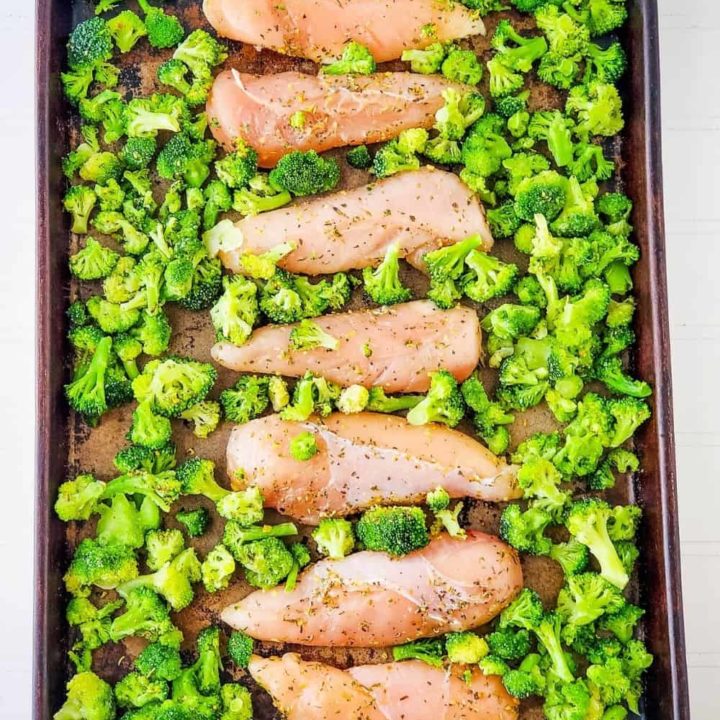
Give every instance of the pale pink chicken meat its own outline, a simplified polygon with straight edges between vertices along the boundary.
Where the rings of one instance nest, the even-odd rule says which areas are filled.
[[[454,40],[486,32],[482,19],[460,3],[443,0],[282,0],[204,0],[203,8],[208,21],[221,36],[292,56],[307,58],[319,62],[333,60],[341,55],[344,45],[351,40],[365,45],[378,62],[399,58],[404,49],[425,47],[433,42]],[[429,26],[433,27],[433,33],[426,32]]]
[[[377,266],[392,244],[397,244],[400,256],[419,269],[424,269],[423,255],[442,246],[454,243],[478,234],[486,251],[492,247],[493,239],[479,198],[455,174],[427,167],[421,170],[404,172],[366,186],[316,198],[273,211],[245,218],[236,223],[239,246],[221,251],[220,257],[224,265],[235,273],[240,270],[240,257],[244,254],[262,254],[285,242],[296,248],[279,262],[280,267],[290,272],[312,275],[326,274]]]
[[[240,489],[248,485],[257,485],[263,493],[265,505],[306,524],[317,524],[323,517],[346,516],[379,504],[405,504],[421,502],[428,492],[441,485],[453,498],[469,497],[491,502],[502,502],[520,497],[516,466],[507,464],[469,436],[441,425],[411,426],[404,417],[379,413],[364,412],[355,415],[333,414],[324,419],[312,418],[305,422],[284,421],[274,414],[234,427],[227,447],[227,468],[234,487]],[[318,453],[308,461],[297,461],[290,452],[290,443],[301,431],[314,434]]]
[[[293,150],[315,150],[320,152],[339,147],[381,142],[396,137],[402,130],[419,127],[431,128],[435,121],[435,113],[445,104],[441,93],[449,87],[468,89],[463,86],[448,81],[441,76],[399,72],[367,75],[315,76],[292,71],[266,75],[254,75],[228,70],[220,73],[215,79],[207,105],[209,125],[215,139],[229,150],[234,150],[237,138],[241,138],[258,152],[260,167],[273,167],[282,156]],[[303,114],[303,125],[291,121],[298,112]]]
[[[376,309],[326,315],[313,320],[317,325],[337,340],[337,349],[316,348],[295,351],[288,346],[293,325],[271,325],[259,328],[242,347],[221,341],[212,348],[212,358],[221,365],[239,372],[275,374],[296,378],[310,371],[342,386],[357,384],[382,387],[386,392],[425,392],[430,384],[429,373],[442,369],[449,370],[460,382],[468,378],[478,364],[482,351],[479,318],[473,309],[461,306],[446,310],[439,309],[430,301],[422,300]]]
[[[288,593],[284,587],[257,591],[223,610],[222,619],[232,627],[260,640],[330,647],[384,647],[480,626],[499,614],[515,597],[524,584],[517,552],[497,538],[475,531],[468,531],[466,539],[454,539],[442,533],[426,547],[396,559],[385,553],[366,551],[354,553],[340,560],[321,560],[300,574],[295,589]]]
[[[305,661],[295,654],[289,653],[279,657],[267,658],[251,657],[249,673],[271,696],[275,705],[287,720],[337,720],[342,717],[351,720],[517,720],[519,702],[507,693],[499,677],[483,675],[477,667],[453,666],[449,668],[435,668],[419,661],[410,661],[353,667],[345,671],[317,662]]]

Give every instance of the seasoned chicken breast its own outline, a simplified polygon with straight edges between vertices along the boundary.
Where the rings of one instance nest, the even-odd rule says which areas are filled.
[[[242,254],[263,254],[284,241],[296,248],[279,262],[280,267],[291,272],[312,275],[328,274],[378,265],[391,245],[397,244],[402,257],[419,269],[424,269],[423,254],[474,235],[482,236],[484,250],[488,251],[494,243],[479,198],[455,174],[428,167],[421,170],[404,172],[360,188],[326,195],[240,220],[235,226],[240,230],[237,247],[224,249],[220,254],[223,264],[235,273],[240,269],[239,259]]]
[[[344,44],[352,40],[366,45],[378,62],[399,58],[404,49],[424,47],[433,42],[452,40],[486,32],[481,18],[458,2],[443,0],[283,0],[204,0],[203,9],[209,22],[221,36],[296,57],[308,58],[320,62],[340,57]]]
[[[315,563],[301,574],[294,590],[288,593],[283,586],[254,592],[222,612],[222,619],[232,627],[260,640],[319,646],[382,647],[480,626],[499,614],[515,597],[524,584],[517,552],[496,537],[470,530],[465,539],[453,539],[444,533],[431,541],[427,547],[396,559],[382,552],[365,551],[352,554],[340,560],[325,560]]]
[[[378,73],[366,76],[315,76],[294,72],[265,75],[253,75],[230,70],[219,73],[215,80],[207,105],[210,128],[216,140],[230,150],[234,149],[238,137],[257,150],[260,167],[273,167],[282,156],[293,150],[315,150],[319,152],[338,147],[380,142],[396,137],[402,130],[419,127],[430,128],[434,123],[435,113],[445,104],[441,93],[449,87],[464,88],[439,76],[400,72],[392,73]],[[303,113],[304,122],[300,128],[290,121],[298,113]]]
[[[304,661],[296,654],[288,653],[281,657],[265,658],[252,656],[248,670],[258,684],[270,694],[275,705],[287,720],[335,720],[346,717],[352,720],[513,720],[518,717],[518,701],[510,696],[498,676],[484,676],[477,667],[453,666],[449,668],[435,668],[419,661],[410,661],[353,667],[345,671],[317,662]]]
[[[323,419],[313,418],[301,423],[284,421],[277,415],[267,416],[233,428],[227,450],[227,467],[234,486],[238,489],[247,485],[257,485],[262,491],[266,505],[306,524],[316,524],[324,517],[350,515],[377,504],[404,504],[421,502],[428,492],[442,485],[453,498],[469,497],[494,502],[516,499],[521,495],[516,478],[517,467],[507,464],[469,436],[441,425],[412,426],[402,417],[377,413],[364,412],[355,415],[335,414]],[[319,451],[309,461],[297,461],[290,453],[290,442],[302,431],[312,432]]]
[[[322,347],[295,351],[288,346],[293,325],[264,326],[256,330],[244,345],[238,346],[222,341],[212,348],[212,356],[217,363],[239,372],[277,374],[299,378],[309,371],[344,386],[359,384],[369,387],[378,386],[389,392],[423,392],[429,388],[429,373],[442,369],[449,370],[459,381],[466,380],[477,366],[482,352],[479,318],[473,309],[462,306],[442,311],[430,301],[417,301],[376,309],[326,315],[313,319],[316,324],[339,342],[335,350],[330,350]]]

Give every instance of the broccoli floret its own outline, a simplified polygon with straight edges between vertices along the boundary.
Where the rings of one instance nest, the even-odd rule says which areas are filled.
[[[205,400],[193,406],[187,410],[180,414],[180,418],[186,421],[193,423],[193,434],[197,437],[205,439],[216,430],[219,424],[221,416],[221,412],[219,402]]]
[[[474,249],[465,259],[465,263],[469,270],[463,277],[462,282],[463,291],[470,299],[481,303],[509,293],[515,281],[519,269],[514,264],[502,262],[495,257]]]
[[[529,136],[535,139],[547,141],[546,142],[557,167],[567,167],[573,162],[573,145],[571,133],[573,123],[559,111],[541,111],[533,113],[528,129]]]
[[[218,340],[226,340],[235,345],[243,345],[249,337],[258,318],[259,308],[257,297],[257,287],[255,283],[241,276],[227,277],[223,279],[224,292],[212,308],[210,313],[213,324],[215,328]]]
[[[542,458],[536,458],[524,463],[518,472],[518,484],[522,489],[525,498],[533,499],[533,505],[543,509],[556,519],[560,518],[565,505],[569,499],[569,493],[560,490],[559,485],[562,481],[560,473],[551,462]]]
[[[588,717],[591,701],[591,695],[584,680],[580,679],[572,682],[563,682],[557,681],[549,683],[546,691],[543,711],[548,720],[583,720]]]
[[[156,592],[147,587],[141,586],[131,591],[126,598],[126,611],[114,619],[111,624],[110,633],[113,642],[118,642],[126,637],[137,636],[178,649],[183,635],[172,624],[167,606]]]
[[[392,413],[413,408],[423,400],[425,396],[419,395],[410,395],[388,396],[382,388],[374,387],[369,390],[368,401],[366,407],[367,410],[375,412]]]
[[[113,40],[105,20],[96,17],[85,21],[76,26],[69,37],[67,48],[68,64],[73,71],[80,71],[95,67],[109,60],[113,53]]]
[[[137,672],[130,672],[117,682],[114,689],[118,706],[123,707],[139,708],[151,703],[162,702],[169,697],[169,687],[166,681],[158,679],[151,679]]]
[[[318,448],[315,437],[311,432],[304,431],[293,437],[289,447],[291,456],[298,461],[305,461],[309,460],[317,454]]]
[[[593,37],[605,35],[622,26],[627,19],[628,15],[625,0],[582,0],[573,4],[580,7],[568,7],[568,11],[580,22],[587,26]]]
[[[432,280],[439,283],[449,280],[456,280],[460,278],[464,271],[466,259],[470,252],[482,247],[483,242],[481,236],[473,235],[464,240],[428,253],[424,255],[423,259],[427,266],[428,272]]]
[[[608,532],[608,523],[612,516],[611,508],[607,503],[598,499],[593,498],[576,501],[570,508],[565,523],[570,533],[574,539],[587,546],[600,565],[602,577],[618,588],[623,589],[627,584],[629,578]]]
[[[85,539],[78,546],[64,579],[67,590],[72,594],[79,597],[88,596],[93,585],[105,589],[112,589],[137,576],[138,572],[137,562],[132,549],[124,545],[103,545],[93,539]]]
[[[505,426],[513,422],[514,417],[506,412],[498,403],[491,402],[478,376],[474,375],[463,383],[461,390],[466,404],[474,413],[474,424],[479,435],[487,444],[490,450],[497,455],[506,452],[509,442],[509,432]]]
[[[587,142],[590,136],[600,135],[609,137],[617,134],[624,128],[624,121],[622,111],[622,102],[617,89],[610,84],[594,81],[585,86],[577,86],[570,91],[566,104],[566,112],[577,117],[576,133],[583,141]]]
[[[101,184],[105,184],[112,179],[118,180],[122,172],[122,164],[116,155],[108,151],[96,152],[89,156],[79,169],[79,174],[82,179],[88,182]]]
[[[184,102],[182,99],[170,94],[156,93],[146,98],[134,98],[127,105],[126,113],[128,137],[146,137],[156,138],[158,131],[180,132],[181,121],[186,119],[188,112]]]
[[[82,100],[86,98],[94,78],[93,69],[92,67],[61,73],[61,80],[63,87],[64,94],[73,105],[78,105]]]
[[[634,434],[635,430],[647,420],[651,414],[649,406],[641,400],[630,397],[608,399],[607,409],[614,422],[611,436],[608,445],[614,448],[620,446]]]
[[[346,161],[352,168],[368,170],[372,165],[372,157],[366,145],[359,145],[348,151],[346,155]]]
[[[142,650],[135,660],[135,666],[136,670],[147,677],[168,681],[172,681],[178,678],[182,671],[182,662],[178,649],[159,643],[152,643]]]
[[[213,593],[228,587],[231,578],[235,571],[236,567],[235,560],[227,549],[220,543],[210,551],[203,562],[201,569],[203,585],[208,592]]]
[[[580,63],[581,57],[580,52],[567,58],[557,51],[549,51],[541,59],[538,69],[538,76],[542,81],[562,90],[569,90],[577,81],[580,71]]]
[[[239,140],[236,150],[215,163],[215,169],[219,179],[229,188],[238,189],[244,187],[257,173],[257,152]]]
[[[330,75],[358,74],[367,75],[374,73],[376,69],[376,63],[371,53],[366,47],[359,43],[352,41],[345,45],[340,59],[322,67],[322,73]]]
[[[474,124],[466,136],[462,146],[462,161],[468,171],[482,177],[488,177],[500,171],[503,161],[511,157],[512,150],[503,136],[505,124],[502,118],[497,115],[488,114]]]
[[[149,4],[148,0],[138,0],[138,4],[145,15],[145,22],[149,42],[152,47],[162,49],[173,47],[182,41],[185,35],[185,31],[177,17],[167,14],[160,8],[154,7]]]
[[[163,313],[152,315],[146,312],[141,312],[139,321],[130,331],[132,335],[142,343],[144,353],[151,356],[157,356],[162,354],[168,349],[171,333],[171,327],[166,315]]]
[[[503,676],[503,684],[510,695],[519,699],[523,699],[535,695],[542,695],[546,684],[546,679],[544,671],[540,666],[542,659],[540,655],[533,653],[524,658],[520,665],[517,669],[509,669]]]
[[[446,656],[444,640],[437,638],[427,638],[393,647],[393,658],[395,661],[410,660],[419,660],[434,667],[440,668],[443,664],[443,658]]]
[[[518,660],[526,656],[530,651],[531,645],[530,636],[527,630],[523,629],[514,630],[510,628],[505,628],[496,630],[485,637],[490,653],[494,656],[507,660]]]
[[[424,515],[421,509],[416,507],[376,507],[365,512],[357,523],[356,530],[357,539],[366,549],[376,551],[383,551],[395,556],[400,556],[426,546],[430,542]]]
[[[125,198],[125,192],[116,179],[111,179],[104,185],[95,184],[94,191],[98,199],[99,206],[102,211],[117,211],[122,208]]]
[[[513,156],[503,162],[503,168],[508,172],[508,190],[511,195],[515,194],[520,183],[525,179],[550,168],[550,163],[544,156],[537,153],[527,153],[517,152]]]
[[[112,499],[109,505],[101,502],[95,509],[99,516],[96,533],[97,540],[104,544],[112,544],[125,545],[132,548],[140,548],[144,543],[145,528],[143,520],[134,501],[121,494],[117,494]]]
[[[202,140],[194,143],[185,133],[178,133],[171,138],[159,153],[157,159],[157,171],[160,176],[167,179],[183,178],[188,187],[197,188],[202,186],[210,174],[210,164],[215,157],[216,143],[212,140]]]
[[[146,587],[151,589],[163,596],[176,612],[191,604],[194,595],[191,583],[199,581],[201,576],[200,563],[193,548],[188,548],[153,573],[137,577],[121,585],[117,590],[125,600],[137,588]]]
[[[591,143],[578,143],[574,149],[574,158],[570,168],[571,172],[581,183],[590,180],[602,181],[609,180],[613,175],[615,171],[615,162],[605,158],[602,146]]]
[[[490,74],[490,92],[493,98],[500,98],[515,94],[523,88],[524,82],[524,78],[522,74],[514,70],[504,63],[501,55],[495,55],[492,59],[487,62],[487,67]]]
[[[248,182],[248,186],[235,191],[232,206],[235,210],[246,216],[252,216],[277,209],[291,202],[292,196],[289,192],[278,187],[271,182],[268,174],[258,173]],[[287,247],[291,248],[285,254],[294,248],[287,244],[282,244],[278,247]]]
[[[479,662],[479,666],[484,675],[489,676],[493,676],[493,675],[502,677],[510,671],[509,665],[502,659],[494,655],[489,654]]]
[[[189,67],[195,78],[200,79],[209,76],[212,69],[224,61],[228,57],[225,47],[203,29],[196,29],[178,46],[173,55],[173,59],[180,61]]]
[[[411,425],[422,425],[432,422],[439,422],[454,427],[460,422],[465,412],[465,405],[457,382],[450,372],[442,370],[430,373],[430,387],[426,398],[408,412],[407,419]]]
[[[340,179],[340,168],[337,161],[320,156],[314,151],[301,152],[294,151],[281,158],[277,165],[270,173],[269,179],[272,184],[297,196],[306,196],[329,191],[336,187]]]
[[[210,363],[202,363],[187,358],[175,357],[163,361],[157,360],[150,361],[143,369],[143,373],[133,381],[133,391],[138,402],[150,402],[154,411],[167,417],[174,417],[204,399],[216,380],[217,372]]]
[[[230,657],[234,664],[239,668],[247,668],[254,649],[254,640],[243,632],[233,630],[228,640],[227,650]]]
[[[131,428],[128,434],[128,439],[135,444],[151,449],[158,449],[164,447],[170,442],[172,435],[172,429],[170,421],[165,417],[154,413],[150,402],[139,403],[133,414]]]
[[[165,512],[169,511],[171,504],[179,497],[181,490],[181,484],[173,471],[165,471],[157,474],[152,474],[145,472],[136,472],[118,477],[108,483],[104,492],[104,499],[112,498],[119,494],[134,495],[142,495]]]
[[[589,235],[599,225],[599,220],[595,212],[593,200],[585,195],[577,178],[571,177],[568,183],[565,204],[560,214],[552,223],[552,230],[560,236],[575,238]]]
[[[293,569],[295,561],[293,556],[283,542],[278,537],[265,537],[265,538],[241,544],[233,548],[233,553],[235,557],[245,570],[246,579],[251,586],[262,588],[270,588],[277,585],[288,576]]]
[[[483,76],[483,68],[474,52],[468,50],[464,50],[453,48],[442,63],[441,68],[442,74],[450,80],[468,85],[478,85]]]
[[[547,41],[542,36],[525,38],[516,31],[509,20],[502,19],[498,24],[490,44],[498,52],[492,60],[497,60],[500,64],[514,71],[527,72],[531,69],[534,62],[547,52],[548,48]]]
[[[279,412],[290,403],[290,398],[287,384],[282,377],[276,376],[271,376],[268,381],[268,394],[272,407],[275,412]]]
[[[621,643],[626,644],[632,639],[636,625],[646,612],[643,609],[630,603],[625,602],[621,607],[613,612],[605,613],[599,621],[599,628],[613,633]]]
[[[474,632],[454,632],[448,633],[445,637],[445,645],[448,658],[452,663],[469,664],[476,664],[489,653],[488,644],[485,639],[480,637]]]
[[[223,539],[223,543],[238,561],[241,557],[240,548],[244,545],[260,540],[272,538],[279,538],[297,535],[297,527],[292,523],[283,523],[276,525],[254,525],[248,528],[245,524],[232,520],[226,524]]]
[[[292,328],[289,339],[289,347],[293,350],[308,350],[318,348],[323,348],[327,350],[336,350],[340,341],[327,333],[316,323],[310,320],[303,320]]]
[[[164,565],[181,553],[185,548],[184,538],[179,530],[175,529],[170,529],[166,530],[152,530],[148,532],[145,539],[146,553],[146,564],[152,570],[158,570]]]
[[[89,236],[86,240],[85,247],[72,256],[69,261],[71,273],[80,280],[89,281],[102,279],[110,275],[119,259],[119,255],[110,249],[104,246],[93,238]]]
[[[620,609],[625,602],[620,591],[613,585],[594,573],[584,573],[566,578],[566,584],[561,590],[558,597],[558,612],[565,625],[564,636],[572,638],[577,628],[593,622],[606,613],[612,613]]]
[[[103,414],[108,408],[106,396],[106,375],[111,358],[112,339],[104,336],[98,343],[90,362],[72,382],[65,386],[65,393],[69,403],[74,410],[90,418],[96,418]]]
[[[79,673],[70,679],[66,687],[66,699],[62,707],[53,716],[54,720],[113,720],[115,716],[115,703],[111,686],[92,672],[87,671]]]
[[[179,304],[192,311],[200,311],[211,307],[222,293],[222,265],[218,259],[203,257],[195,267],[191,290],[185,297],[180,299]]]
[[[326,417],[334,408],[334,404],[341,392],[340,387],[322,378],[312,376],[312,374],[307,374],[295,384],[292,403],[284,408],[281,413],[281,418],[288,421],[304,422],[314,412]]]
[[[531,631],[548,654],[552,672],[565,683],[572,683],[573,675],[560,640],[561,622],[557,613],[546,613],[539,598],[535,592],[525,588],[515,600],[503,612],[500,617],[500,628],[516,627]]]
[[[384,259],[374,271],[371,267],[364,268],[363,273],[364,289],[372,301],[381,305],[391,305],[409,300],[412,296],[411,291],[402,284],[399,273],[399,243],[393,243],[388,247]]]
[[[516,212],[513,201],[507,201],[498,207],[488,210],[486,214],[489,225],[492,233],[495,238],[507,238],[513,236],[520,226],[521,221]]]
[[[147,31],[144,23],[138,15],[129,10],[124,10],[107,21],[107,27],[121,53],[126,53],[130,51],[141,38],[147,36]]]
[[[508,506],[503,512],[501,517],[500,532],[501,537],[518,550],[537,555],[543,555],[548,553],[553,543],[544,535],[544,531],[552,523],[552,516],[542,508],[532,507],[523,512],[519,505],[514,504]]]
[[[232,197],[228,188],[221,180],[213,180],[205,187],[203,191],[205,202],[203,213],[203,226],[205,230],[209,230],[217,224],[218,217],[221,212],[227,212],[232,206]]]
[[[316,543],[318,550],[324,555],[332,559],[340,559],[352,552],[355,542],[352,523],[342,518],[321,519],[319,526],[313,531],[312,536]]]
[[[336,406],[339,411],[346,414],[353,414],[361,412],[367,408],[370,400],[370,391],[362,385],[352,385],[343,389],[337,401]]]
[[[177,512],[175,518],[185,529],[189,537],[195,538],[204,535],[208,528],[210,523],[210,517],[208,511],[204,508],[197,508],[197,509],[185,511],[183,510]]]
[[[68,655],[75,665],[78,672],[89,671],[92,665],[92,652],[110,641],[110,626],[112,619],[112,614],[123,604],[122,600],[107,603],[101,607],[97,607],[86,598],[72,598],[67,606],[66,615],[69,626],[77,628],[81,639],[74,643]]]
[[[64,482],[58,490],[58,495],[54,508],[59,518],[65,522],[73,520],[88,520],[95,511],[97,504],[102,496],[106,486],[104,482],[97,480],[92,474],[80,474],[72,480]]]
[[[544,171],[533,177],[524,179],[519,185],[515,197],[515,211],[518,217],[528,222],[534,222],[538,214],[542,215],[549,221],[554,220],[560,213],[565,205],[568,180],[554,171]]]
[[[267,378],[249,375],[240,377],[234,387],[221,393],[220,401],[226,418],[232,422],[239,423],[247,422],[263,413],[267,408],[269,403]]]
[[[627,55],[619,42],[614,42],[606,48],[590,43],[588,47],[587,58],[586,81],[598,81],[602,83],[616,84],[624,74],[627,68]]]
[[[238,684],[227,684],[222,686],[221,691],[221,697],[223,709],[223,713],[220,720],[252,720],[253,714],[252,698],[249,690],[243,686]]]
[[[412,71],[417,73],[426,74],[431,74],[439,72],[446,55],[446,50],[442,43],[437,42],[429,45],[423,49],[412,49],[404,50],[401,57],[403,62],[409,62]]]
[[[556,5],[549,4],[537,10],[535,17],[538,28],[543,31],[548,40],[551,51],[565,57],[570,57],[578,53],[585,53],[589,42],[589,33],[587,27],[578,23],[568,14],[561,11]]]
[[[97,196],[92,188],[82,185],[75,185],[70,188],[66,194],[63,201],[63,205],[66,211],[72,215],[72,221],[71,232],[79,234],[85,234],[88,230],[88,221],[97,201]],[[85,279],[99,279],[97,277]]]
[[[452,537],[465,537],[465,530],[460,526],[458,518],[463,507],[463,503],[457,503],[454,509],[450,510],[450,496],[443,488],[439,487],[428,493],[426,497],[426,503],[435,516],[435,521],[432,528],[433,534],[443,529]]]
[[[652,390],[646,382],[632,378],[624,371],[621,359],[617,356],[602,357],[595,363],[594,372],[596,378],[602,382],[612,391],[617,393],[635,398],[644,398],[652,395]]]

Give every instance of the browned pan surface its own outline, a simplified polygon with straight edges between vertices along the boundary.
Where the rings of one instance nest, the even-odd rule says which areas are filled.
[[[613,149],[620,166],[624,188],[636,203],[634,222],[643,256],[635,271],[637,300],[637,373],[655,386],[653,419],[638,436],[643,469],[639,477],[619,481],[611,499],[620,502],[638,499],[646,512],[640,540],[642,559],[638,593],[641,604],[647,608],[646,639],[657,660],[649,672],[645,717],[655,720],[688,719],[675,495],[675,479],[662,215],[656,9],[653,0],[631,2],[631,21],[624,32],[631,67],[625,90],[627,126],[623,139]],[[35,673],[35,720],[47,720],[62,702],[62,688],[68,673],[66,654],[69,641],[61,579],[72,546],[77,540],[77,528],[65,526],[54,517],[51,508],[56,488],[69,472],[91,471],[105,478],[113,476],[112,458],[122,445],[131,420],[129,406],[106,415],[99,427],[90,431],[68,411],[61,394],[67,368],[64,309],[79,289],[70,284],[65,261],[73,247],[61,206],[64,180],[58,164],[77,131],[58,82],[67,34],[74,23],[88,15],[86,3],[63,0],[38,0],[37,71],[38,131],[38,457]],[[194,313],[169,307],[174,330],[172,351],[207,361],[214,336],[207,313]],[[216,621],[222,606],[247,594],[249,588],[240,580],[225,591],[210,596],[199,587],[194,604],[176,617],[189,649],[198,630]],[[314,72],[314,65],[231,43],[228,65],[244,71],[267,73],[296,69]],[[155,69],[163,57],[140,42],[139,49],[123,57],[121,82],[128,93],[144,93],[152,89]],[[196,454],[216,460],[221,474],[225,466],[224,451],[230,428],[227,424],[205,441],[196,439],[182,423],[176,423],[175,434],[179,457]],[[341,666],[388,659],[382,650],[336,650],[265,645],[263,653],[297,649],[308,659],[322,660]],[[558,567],[549,559],[528,557],[523,560],[526,583],[552,602],[563,580]],[[113,681],[127,669],[139,646],[128,643],[127,647],[109,647],[96,653],[96,672]],[[497,533],[500,508],[476,501],[467,505],[466,517],[472,527]],[[551,417],[539,409],[521,415],[512,428],[513,446],[527,435],[551,427]],[[187,27],[205,26],[199,0],[178,0],[176,7]],[[533,87],[533,105],[548,108],[557,99],[546,85]],[[267,696],[256,692],[256,720],[277,718]],[[222,524],[215,522],[207,536],[193,542],[202,555],[217,542]],[[368,175],[344,166],[344,187],[362,184]],[[504,258],[522,262],[509,241],[499,241],[494,252]],[[522,720],[542,718],[538,705],[523,702]],[[417,272],[408,270],[407,283],[421,294],[425,282]],[[234,374],[221,368],[216,392],[233,383]],[[472,42],[479,53],[489,47],[486,38]],[[192,507],[198,500],[182,500],[177,507]],[[497,15],[487,25],[491,36]],[[359,293],[354,300],[355,307],[363,304]]]

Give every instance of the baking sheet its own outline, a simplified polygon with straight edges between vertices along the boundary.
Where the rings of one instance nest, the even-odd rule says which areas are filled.
[[[51,512],[56,487],[70,474],[83,470],[107,479],[115,474],[111,459],[122,446],[130,423],[131,405],[110,412],[92,432],[68,410],[61,394],[68,370],[64,309],[80,290],[68,277],[65,260],[74,247],[61,206],[64,182],[58,163],[77,135],[77,123],[63,99],[58,76],[64,57],[65,38],[72,26],[92,13],[88,3],[57,0],[38,0],[38,20],[38,444],[36,662],[35,719],[47,719],[62,702],[62,688],[70,669],[65,658],[70,636],[64,622],[64,601],[61,578],[73,545],[79,540],[80,528],[62,525]],[[646,511],[640,538],[643,568],[635,591],[648,611],[645,627],[648,644],[657,658],[649,673],[645,718],[688,718],[679,576],[665,276],[660,164],[656,10],[651,0],[631,3],[631,19],[623,38],[630,57],[630,73],[624,88],[627,127],[622,139],[611,148],[620,166],[621,186],[636,202],[634,222],[643,256],[634,273],[638,299],[636,372],[655,386],[654,417],[637,436],[643,469],[640,476],[619,481],[611,500],[621,502],[637,499]],[[207,312],[192,313],[171,305],[167,307],[174,330],[171,351],[207,361],[214,336]],[[219,609],[250,591],[243,581],[236,581],[228,590],[209,595],[198,585],[194,604],[175,617],[190,650],[197,631],[216,621]],[[122,91],[143,94],[153,89],[156,66],[168,56],[143,44],[120,59]],[[231,43],[227,65],[248,72],[268,73],[294,69],[314,73],[315,65]],[[179,459],[195,454],[216,460],[220,480],[224,479],[224,451],[230,428],[226,423],[207,440],[197,440],[183,423],[174,420]],[[296,650],[308,659],[317,659],[341,666],[389,659],[386,650],[304,648],[261,643],[262,654]],[[547,558],[523,557],[526,583],[552,603],[563,579],[559,568]],[[111,681],[127,671],[141,645],[133,639],[125,645],[108,646],[95,654],[95,670]],[[467,502],[465,513],[469,526],[496,533],[502,507],[479,502]],[[513,447],[527,435],[553,426],[548,412],[538,409],[519,415],[512,429]],[[178,0],[174,9],[188,28],[206,27],[198,0]],[[509,12],[489,17],[487,38],[474,38],[468,43],[482,55],[499,17],[510,16],[520,27],[532,24]],[[559,100],[553,89],[531,81],[533,107],[550,107]],[[215,520],[209,533],[192,543],[202,555],[218,541],[222,525]],[[254,691],[257,720],[277,717],[266,694]],[[343,165],[343,188],[366,183],[368,175]],[[522,703],[521,720],[543,718],[537,700]],[[523,262],[507,239],[493,251],[503,258]],[[409,268],[405,280],[422,297],[426,280]],[[221,368],[214,394],[233,383],[236,374]],[[177,507],[191,507],[205,500],[182,499]],[[361,292],[356,292],[351,308],[363,306]],[[481,316],[494,305],[477,306]],[[487,371],[484,378],[492,382],[495,372]],[[382,69],[398,69],[401,65],[389,63]],[[343,151],[333,153],[342,161]]]

